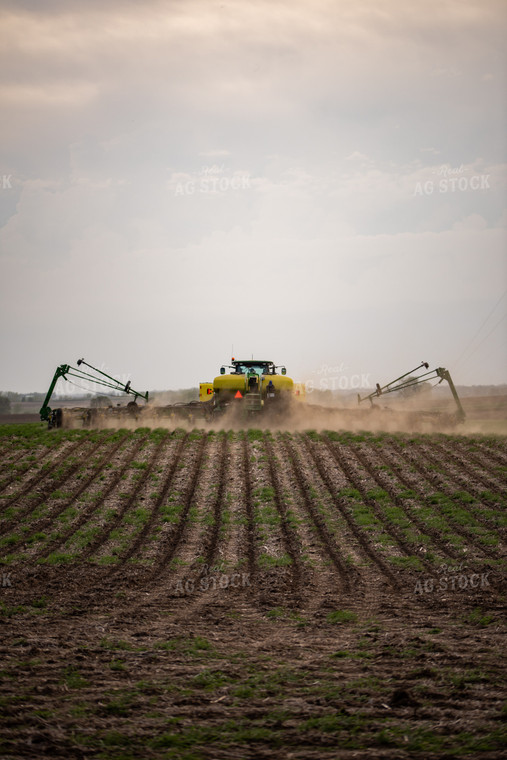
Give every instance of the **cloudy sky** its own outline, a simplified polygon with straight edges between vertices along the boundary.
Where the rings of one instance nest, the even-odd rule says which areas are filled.
[[[81,358],[131,380],[139,390],[187,387],[212,378],[231,357],[259,356],[285,364],[293,377],[370,375],[372,382],[389,380],[423,361],[450,368],[459,384],[507,383],[507,75],[507,10],[504,0],[441,0],[415,4],[394,0],[108,0],[1,0],[0,5],[0,299],[1,390],[45,390],[57,365]]]

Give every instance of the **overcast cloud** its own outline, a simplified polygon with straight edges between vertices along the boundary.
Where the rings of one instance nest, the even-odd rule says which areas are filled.
[[[286,364],[289,374],[304,381],[325,365],[384,382],[425,360],[451,369],[458,384],[507,383],[507,159],[506,4],[500,0],[453,0],[415,4],[400,2],[194,0],[7,2],[0,3],[0,200],[1,390],[45,390],[57,365],[81,358],[132,379],[138,389],[187,387],[213,378],[234,347],[235,356],[255,355]]]

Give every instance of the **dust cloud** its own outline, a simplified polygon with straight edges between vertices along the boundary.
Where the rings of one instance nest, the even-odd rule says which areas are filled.
[[[89,413],[88,409],[65,409],[63,415],[64,428],[123,429],[134,430],[141,427],[152,428],[215,431],[228,430],[237,431],[253,428],[272,431],[299,432],[311,430],[385,433],[429,433],[507,435],[507,396],[496,397],[494,403],[483,398],[478,405],[477,399],[463,401],[467,417],[464,422],[458,422],[455,405],[446,401],[438,403],[431,409],[419,409],[415,399],[405,399],[392,403],[390,399],[363,405],[323,406],[293,399],[281,409],[267,409],[260,413],[247,415],[241,406],[230,407],[224,413],[211,417],[205,414],[205,406],[199,403],[164,406],[145,405],[136,407],[114,407]]]

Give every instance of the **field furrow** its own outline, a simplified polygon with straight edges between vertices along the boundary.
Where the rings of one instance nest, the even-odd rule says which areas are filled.
[[[3,519],[0,524],[0,536],[7,534],[14,526],[18,526],[33,514],[39,516],[41,507],[46,511],[46,503],[49,499],[62,498],[68,498],[70,503],[82,493],[81,470],[90,464],[93,470],[96,463],[91,463],[92,457],[101,448],[102,442],[98,441],[90,445],[80,445],[75,454],[68,457],[50,474],[46,474],[33,485],[31,489],[26,491],[22,504],[20,495],[13,497],[3,515]],[[117,445],[116,441],[110,445],[109,454]],[[102,465],[106,463],[108,455],[104,455]]]
[[[215,495],[207,504],[207,514],[209,517],[209,524],[206,531],[204,555],[205,565],[209,567],[214,564],[217,558],[220,533],[222,526],[223,513],[228,470],[229,454],[229,441],[226,433],[220,433],[219,454],[218,461],[213,469],[213,476]]]
[[[436,442],[431,448],[434,461],[440,463],[445,467],[446,471],[451,467],[455,480],[458,480],[476,496],[483,496],[485,491],[491,490],[507,497],[507,489],[505,485],[506,478],[495,477],[490,466],[486,466],[471,452],[462,453],[461,451],[449,450],[449,447]]]
[[[367,536],[366,531],[362,529],[344,497],[338,495],[334,480],[334,473],[329,467],[329,463],[324,459],[323,449],[328,450],[324,443],[318,447],[307,435],[303,435],[303,441],[310,456],[317,470],[333,501],[334,506],[346,522],[358,543],[361,553],[377,567],[385,578],[395,589],[398,585],[395,576],[381,557],[377,549]]]
[[[361,459],[356,456],[356,463],[351,456],[355,450],[332,441],[328,436],[324,436],[323,441],[334,459],[345,473],[351,485],[359,494],[363,505],[369,507],[379,524],[381,530],[397,544],[401,553],[409,559],[421,564],[430,573],[434,573],[434,568],[424,557],[420,550],[421,546],[420,540],[407,534],[407,530],[410,526],[405,514],[391,516],[383,505],[386,500],[387,492],[382,489],[375,488],[375,480],[371,475],[370,470],[365,467],[361,473],[358,467],[361,463]],[[401,556],[399,562],[403,562]],[[396,518],[398,524],[394,523]]]
[[[401,458],[405,457],[410,466],[435,490],[428,493],[427,502],[431,505],[433,512],[445,520],[451,529],[464,543],[472,546],[478,551],[488,557],[494,558],[497,554],[494,550],[489,548],[491,540],[496,546],[497,538],[494,534],[480,524],[481,518],[477,518],[468,508],[468,504],[464,502],[457,503],[457,498],[446,484],[443,476],[436,472],[433,465],[428,465],[427,452],[422,452],[419,457],[413,452],[401,447],[396,441],[390,441],[390,446]]]
[[[202,475],[201,469],[208,442],[208,437],[205,433],[196,444],[193,453],[193,464],[190,464],[188,481],[181,497],[180,504],[177,505],[174,526],[167,531],[161,532],[157,541],[157,551],[154,556],[153,565],[147,576],[146,583],[152,583],[171,570],[170,563],[187,528],[189,522],[188,517],[199,481]],[[169,491],[172,475],[167,480],[152,513],[153,519],[164,502]]]
[[[269,479],[273,493],[273,501],[279,517],[279,525],[283,539],[283,543],[288,561],[288,569],[290,577],[289,584],[290,590],[296,600],[300,600],[302,590],[301,586],[304,573],[301,555],[301,541],[294,523],[290,521],[289,511],[286,503],[288,498],[283,491],[281,480],[281,464],[276,451],[274,443],[269,433],[264,434],[263,444],[267,459],[269,474]]]
[[[347,565],[346,560],[329,529],[323,516],[316,502],[311,486],[305,477],[300,458],[290,438],[285,434],[281,439],[281,444],[285,450],[286,456],[290,462],[293,474],[306,514],[319,537],[321,546],[320,553],[327,554],[339,576],[341,586],[345,594],[350,592],[350,580],[352,573],[351,567]]]
[[[152,493],[147,504],[134,510],[132,516],[133,529],[130,535],[130,540],[124,550],[119,553],[113,571],[116,576],[122,571],[121,567],[134,558],[139,559],[139,555],[151,548],[147,540],[159,520],[161,509],[165,503],[173,484],[180,462],[183,470],[186,466],[186,456],[191,456],[191,445],[188,441],[189,437],[186,433],[180,439],[173,457],[168,467],[164,468],[160,474],[160,482],[156,483],[157,490]],[[146,575],[146,571],[140,575]]]
[[[50,455],[52,450],[46,446],[43,451],[37,450],[27,453],[26,449],[22,449],[18,452],[14,451],[12,452],[6,451],[4,455],[0,455],[0,493],[7,489],[10,484],[16,481],[19,483],[22,479],[25,473],[29,473],[35,469],[39,469]]]
[[[176,446],[171,435],[163,432],[156,437],[152,435],[149,444],[131,465],[125,482],[120,493],[115,492],[105,497],[106,518],[97,534],[86,548],[83,554],[83,559],[91,559],[96,562],[103,548],[111,538],[129,513],[144,499],[143,492],[148,487],[151,478],[155,477],[154,473],[157,468],[161,467],[161,461],[166,449],[172,450],[170,446]]]
[[[198,529],[187,529],[174,560],[179,565],[171,575],[169,593],[173,599],[178,621],[183,622],[205,618],[211,609],[219,609],[230,602],[233,595],[242,599],[246,585],[250,583],[250,576],[246,569],[241,542],[244,535],[244,511],[242,501],[242,462],[243,452],[242,441],[233,439],[233,434],[222,432],[210,439],[206,469],[194,494],[191,510],[195,510]],[[163,604],[167,583],[156,594],[154,603]],[[150,600],[153,604],[153,594]]]
[[[461,447],[465,446],[467,451],[471,449],[477,452],[489,463],[487,469],[492,469],[491,461],[500,467],[507,468],[507,445],[500,439],[493,442],[475,439],[466,446],[463,442],[458,441],[458,445]],[[507,470],[503,469],[504,475]]]
[[[2,512],[11,507],[32,492],[37,493],[39,484],[54,477],[54,473],[71,457],[75,455],[83,446],[82,442],[79,440],[73,444],[66,442],[54,452],[50,448],[47,452],[55,455],[47,462],[45,460],[41,468],[37,467],[38,471],[31,475],[34,467],[30,466],[26,472],[28,476],[23,484],[21,484],[19,489],[11,493],[5,494],[1,497],[2,505]],[[100,446],[100,442],[95,445],[95,449]],[[1,522],[0,524],[0,535],[1,533]]]
[[[78,520],[80,516],[87,514],[87,509],[84,505],[86,501],[90,499],[99,478],[105,478],[104,472],[119,451],[127,442],[127,435],[118,436],[96,459],[90,459],[67,481],[65,490],[57,488],[42,503],[34,504],[33,512],[26,514],[16,512],[14,518],[17,524],[17,530],[21,525],[24,532],[20,539],[15,545],[17,554],[31,544],[32,550],[25,555],[27,559],[33,556],[33,547],[54,543],[58,545],[60,536],[68,524]],[[6,536],[6,542],[10,541],[11,536]],[[75,531],[72,527],[69,536]],[[9,550],[13,548],[10,542]]]
[[[247,561],[249,573],[253,576],[257,566],[257,550],[258,538],[256,534],[256,528],[254,520],[254,513],[252,491],[252,480],[250,470],[250,453],[247,433],[243,431],[242,438],[242,468],[244,481],[243,496],[243,500],[245,514],[244,549],[240,557],[245,554]]]
[[[427,546],[425,537],[429,537],[444,555],[455,560],[459,559],[461,555],[446,537],[446,531],[442,529],[442,523],[435,524],[431,515],[424,508],[426,494],[413,488],[417,484],[414,479],[410,479],[409,473],[404,473],[403,466],[394,458],[389,458],[384,449],[371,450],[352,445],[351,448],[369,470],[380,487],[386,491],[394,504],[405,513],[406,517],[417,529],[420,540]]]
[[[101,513],[104,502],[117,488],[131,464],[145,443],[147,437],[138,437],[137,440],[129,440],[127,444],[122,440],[103,458],[77,494],[56,512],[47,518],[53,521],[57,518],[74,502],[81,493],[87,490],[87,501],[80,504],[75,516],[67,528],[57,531],[57,535],[44,544],[33,557],[38,560],[47,558],[63,545],[68,544],[68,548],[73,557],[75,548],[81,562],[84,558],[85,551],[90,548],[90,544],[100,531],[96,518]],[[37,528],[42,532],[46,527],[42,525]],[[107,474],[101,474],[107,465]]]

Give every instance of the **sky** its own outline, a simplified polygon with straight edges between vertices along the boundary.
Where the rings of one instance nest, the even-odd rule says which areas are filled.
[[[211,380],[230,359],[255,357],[286,365],[290,377],[343,389],[387,382],[422,362],[449,368],[457,385],[507,383],[507,6],[503,0],[441,0],[415,4],[394,0],[144,0],[0,0],[0,391],[45,391],[57,366],[82,358],[140,389],[176,389]]]

